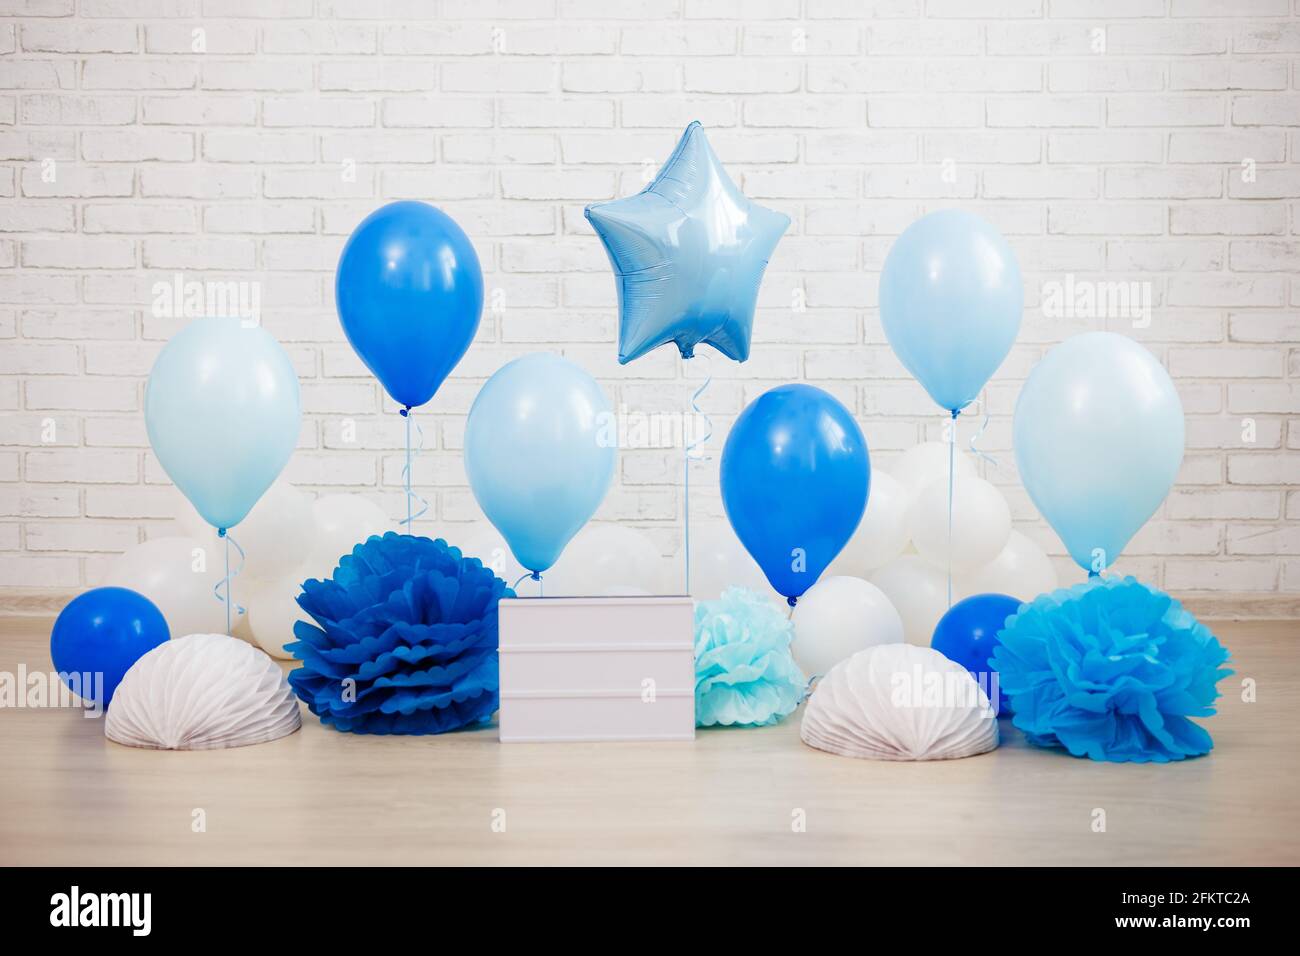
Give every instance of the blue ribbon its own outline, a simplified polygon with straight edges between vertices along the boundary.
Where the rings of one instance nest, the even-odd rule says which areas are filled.
[[[540,572],[534,571],[529,571],[519,577],[511,589],[517,592],[520,584],[527,579],[531,579],[538,582],[539,588],[539,597],[544,594],[542,579]]]
[[[971,438],[969,444],[969,449],[977,458],[989,463],[994,469],[1001,471],[1001,465],[997,458],[978,448],[978,443],[988,426],[991,415],[988,409],[987,400],[982,396],[972,403],[983,416],[978,428]]]
[[[424,449],[424,435],[422,427],[417,424],[415,426],[418,438],[418,444],[413,454],[411,438],[411,430],[413,419],[411,406],[407,406],[400,410],[400,415],[405,419],[406,445],[406,456],[402,474],[407,506],[407,516],[399,522],[405,529],[408,534],[412,533],[414,520],[424,515],[428,510],[428,500],[413,491],[412,482],[412,466],[414,454]],[[419,502],[419,509],[412,513],[412,500]]]
[[[232,633],[232,603],[231,580],[242,572],[246,557],[244,550],[225,528],[217,528],[218,539],[223,539],[225,544],[225,571],[223,580],[217,582],[213,588],[214,598],[225,605],[228,636]],[[230,545],[236,549],[239,559],[238,565],[232,573],[230,566]],[[246,609],[242,605],[233,604],[235,616],[244,614]]]
[[[705,380],[693,394],[690,403],[694,415],[703,418],[706,428],[703,435],[687,443],[684,449],[684,542],[683,547],[684,559],[685,593],[690,595],[690,505],[689,486],[690,466],[692,461],[707,461],[710,457],[701,452],[697,454],[696,449],[707,442],[712,437],[713,429],[711,418],[703,411],[698,403],[700,398],[708,388],[712,382],[711,366],[706,355],[705,360]]]

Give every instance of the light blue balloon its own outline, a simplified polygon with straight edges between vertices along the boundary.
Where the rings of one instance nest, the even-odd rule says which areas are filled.
[[[553,565],[571,538],[590,519],[606,495],[614,473],[617,426],[606,397],[597,382],[579,366],[553,353],[535,353],[518,358],[499,369],[483,386],[473,404],[466,422],[464,460],[469,484],[480,507],[507,542],[520,565],[537,575]]]
[[[1107,332],[1092,332],[1073,337],[1049,351],[1030,374],[1019,396],[1014,414],[1013,441],[1021,479],[1036,507],[1060,536],[1074,560],[1085,570],[1100,572],[1114,563],[1128,542],[1158,508],[1177,478],[1184,450],[1183,407],[1167,372],[1148,350],[1127,337]]]
[[[246,326],[237,318],[202,318],[189,323],[166,344],[153,365],[146,387],[144,409],[148,438],[164,470],[206,522],[221,530],[237,526],[281,472],[297,444],[301,420],[299,383],[290,359],[275,338],[260,326]]]
[[[963,210],[949,209],[928,214],[909,226],[892,246],[883,265],[879,288],[879,309],[886,337],[903,364],[942,408],[957,413],[974,399],[1007,355],[1018,334],[1023,308],[1023,287],[1019,266],[1013,251],[997,230],[980,218]]]
[[[697,345],[705,342],[737,362],[748,360],[756,299],[767,263],[790,221],[789,216],[751,202],[732,181],[711,148],[698,121],[689,124],[672,155],[649,184],[635,196],[589,205],[584,212],[604,245],[617,281],[619,308],[619,362],[623,365],[668,342],[674,342],[685,360],[691,358]]]

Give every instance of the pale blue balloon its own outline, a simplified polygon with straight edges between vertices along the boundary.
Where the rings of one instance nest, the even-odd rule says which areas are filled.
[[[507,542],[520,565],[537,574],[552,566],[572,537],[590,519],[603,500],[613,478],[618,431],[609,403],[597,382],[579,366],[553,353],[535,353],[518,358],[499,369],[482,387],[471,408],[465,427],[464,462],[469,484],[481,509]]]
[[[741,193],[712,150],[698,121],[690,123],[669,159],[642,191],[630,197],[589,205],[584,212],[604,245],[617,281],[619,308],[619,362],[623,365],[670,341],[676,344],[684,360],[692,357],[696,346],[705,342],[738,363],[748,360],[755,306],[766,265],[791,220],[786,214],[755,204]]]
[[[298,379],[288,355],[272,335],[259,326],[245,326],[238,318],[202,318],[189,323],[166,344],[153,365],[146,387],[144,409],[148,437],[161,466],[206,522],[221,530],[237,526],[281,472],[297,444],[302,419]]]
[[[1166,370],[1147,349],[1127,337],[1106,331],[1078,335],[1051,349],[1033,369],[1019,395],[1014,415],[1013,438],[1021,479],[1036,507],[1060,536],[1074,560],[1086,570],[1099,572],[1113,564],[1129,541],[1158,508],[1175,481],[1184,453],[1184,418],[1180,399]]]
[[[879,288],[879,310],[886,337],[902,363],[942,408],[957,413],[974,399],[1005,358],[1017,336],[1023,309],[1023,284],[1015,254],[998,231],[978,216],[961,210],[951,209],[930,213],[909,226],[893,244],[883,265]]]

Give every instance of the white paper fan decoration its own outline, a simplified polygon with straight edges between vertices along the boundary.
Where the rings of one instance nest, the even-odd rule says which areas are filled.
[[[105,732],[109,739],[128,746],[158,749],[201,750],[235,747],[270,741],[292,733],[302,726],[298,702],[279,666],[263,652],[242,640],[219,634],[194,634],[165,642],[146,653],[131,666],[116,689],[107,714]]]
[[[858,652],[833,666],[818,684],[807,705],[801,723],[801,738],[810,746],[840,755],[885,760],[929,760],[965,757],[993,750],[999,743],[998,726],[987,695],[967,670],[931,648],[899,643],[875,646]]]

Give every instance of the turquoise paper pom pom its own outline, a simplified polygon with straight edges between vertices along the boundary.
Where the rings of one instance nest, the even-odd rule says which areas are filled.
[[[804,696],[807,680],[791,655],[790,645],[794,635],[793,625],[771,601],[751,591],[733,587],[724,592],[719,600],[697,602],[695,611],[696,725],[764,725],[774,723],[794,711]]]
[[[1174,599],[1131,578],[1105,577],[1040,596],[1007,619],[991,659],[1003,690],[1011,699],[1015,725],[1036,745],[1065,747],[1072,755],[1113,762],[1166,762],[1205,754],[1214,746],[1208,732],[1188,718],[1213,716],[1217,682],[1233,672],[1222,668],[1230,655],[1210,631]]]

